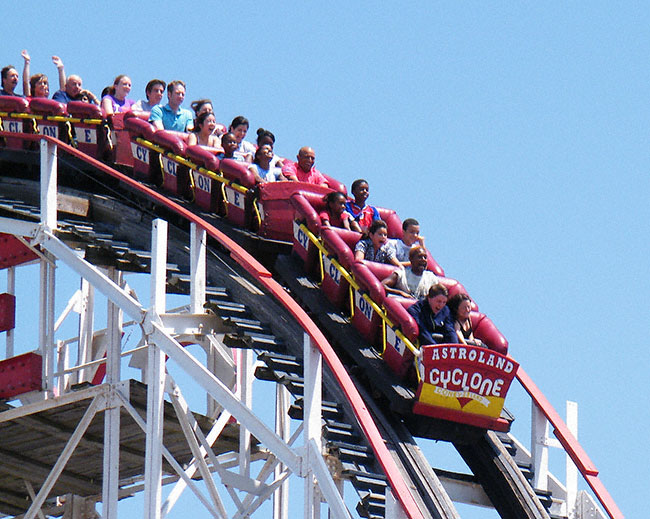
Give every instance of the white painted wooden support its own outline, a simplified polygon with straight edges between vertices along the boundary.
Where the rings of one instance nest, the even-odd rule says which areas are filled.
[[[178,413],[180,407],[179,421],[183,427],[180,415],[188,427],[187,431],[191,436],[191,442],[188,436],[188,444],[196,446],[192,451],[193,455],[193,463],[201,470],[203,479],[211,478],[205,459],[207,457],[219,476],[223,484],[239,510],[243,509],[242,504],[233,488],[240,489],[257,495],[265,487],[262,483],[226,470],[219,461],[212,448],[214,441],[209,442],[202,432],[194,416],[191,412],[179,389],[175,385],[172,380],[169,385],[174,387],[173,391],[172,401]],[[228,517],[223,505],[218,504],[218,508],[223,516]],[[209,434],[216,439],[213,429]],[[221,503],[217,493],[216,498],[217,503]],[[204,470],[200,467],[205,464]],[[222,420],[223,414],[218,421]],[[229,417],[229,413],[224,413]]]
[[[602,510],[596,500],[585,490],[581,490],[578,494],[576,505],[575,513],[574,517],[577,519],[611,519],[609,515]]]
[[[304,429],[305,453],[308,463],[304,468],[306,468],[304,498],[304,519],[318,519],[320,508],[315,490],[314,475],[312,462],[317,455],[322,461],[321,450],[321,431],[322,393],[322,357],[319,350],[312,345],[310,337],[305,333],[303,337],[304,361]],[[309,451],[314,448],[318,449],[313,454]]]
[[[39,233],[41,228],[40,224],[8,218],[0,217],[0,232],[10,234],[19,237],[27,236],[28,237],[34,237]]]
[[[15,334],[13,329],[6,331],[6,341],[5,358],[9,358],[14,356],[14,340]],[[8,267],[7,270],[7,293],[15,296],[15,267]]]
[[[183,478],[177,482],[165,501],[162,507],[162,514],[163,518],[169,513],[183,492],[187,485]],[[210,447],[214,444],[229,421],[231,416],[226,410],[219,417],[206,437],[206,442]],[[186,476],[190,481],[198,469],[198,460],[192,460],[185,471]],[[204,457],[208,451],[202,447],[201,456]]]
[[[162,324],[169,333],[175,336],[181,336],[186,335],[191,342],[196,342],[196,335],[200,336],[224,331],[220,320],[217,316],[201,312],[197,314],[185,313],[169,313],[159,314]]]
[[[566,454],[566,513],[569,519],[574,519],[578,492],[578,470],[568,454]],[[578,439],[578,402],[566,401],[566,425],[577,441]]]
[[[266,485],[266,489],[261,494],[257,495],[250,494],[246,496],[242,503],[242,506],[232,519],[240,519],[249,516],[259,505],[254,504],[262,498],[266,499],[273,493],[291,472],[288,468],[286,472],[282,473],[271,484]],[[258,473],[257,480],[264,483],[274,472],[275,468],[279,462],[278,457],[270,456]]]
[[[93,386],[88,388],[63,395],[56,399],[42,400],[4,411],[0,415],[0,423],[3,423],[18,419],[25,416],[28,416],[34,413],[46,411],[60,406],[64,406],[72,403],[88,399],[105,393],[107,387],[103,386]]]
[[[81,297],[81,290],[77,290],[70,298],[66,306],[57,319],[54,326],[55,331],[59,331],[58,330],[68,316],[73,310],[78,313],[80,313]]]
[[[275,431],[277,435],[288,443],[291,433],[288,413],[290,405],[290,393],[284,384],[276,384],[275,426]],[[273,519],[288,519],[289,505],[289,482],[287,478],[278,488],[273,495]],[[281,474],[285,471],[286,467],[280,463],[275,467],[275,479],[279,478]]]
[[[119,483],[120,420],[120,401],[114,393],[114,388],[121,380],[121,361],[122,311],[109,299],[107,309],[107,338],[106,361],[106,381],[111,388],[108,394],[107,408],[104,415],[104,439],[103,462],[104,469],[102,495],[102,519],[117,519],[117,514]],[[108,274],[111,280],[119,286],[122,285],[122,273],[111,267]]]
[[[56,281],[55,277],[56,273],[55,268],[55,264],[48,262],[46,267],[47,275],[47,311],[46,334],[46,350],[47,354],[43,359],[45,367],[45,372],[46,376],[45,381],[46,398],[52,398],[54,395],[54,377],[53,379],[55,356],[54,325],[55,315],[55,293]]]
[[[244,502],[246,506],[243,510],[237,512],[232,519],[246,519],[252,516],[252,515],[277,489],[291,473],[287,472],[281,475],[279,479],[274,480],[271,484],[266,486],[264,491],[255,497],[251,493],[246,497],[253,499],[248,499]],[[270,471],[267,475],[271,475],[272,471]]]
[[[94,330],[94,288],[87,280],[82,278],[80,286],[79,315],[79,330],[78,353],[79,364],[87,363],[92,360],[92,342]],[[91,370],[82,370],[78,376],[78,382],[89,381],[90,374]]]
[[[149,319],[151,315],[147,315],[144,325],[145,329],[166,355],[191,377],[200,386],[214,397],[229,412],[255,436],[260,442],[264,444],[295,473],[302,474],[302,458],[296,454],[271,430],[247,407],[219,380],[212,374],[183,347],[165,332],[160,323]]]
[[[44,502],[73,453],[86,430],[95,415],[105,404],[105,398],[101,395],[93,399],[65,446],[47,477],[41,486],[37,495],[24,516],[24,519],[33,519]]]
[[[236,364],[233,355],[233,350],[227,346],[219,339],[223,337],[223,334],[215,335],[213,334],[206,337],[204,342],[206,351],[207,361],[207,368],[213,374],[229,388],[235,389],[237,382]],[[209,395],[207,395],[207,415],[215,418],[222,409],[214,399]]]
[[[237,389],[241,401],[248,409],[252,409],[253,369],[253,352],[249,349],[239,349],[239,360],[237,374]],[[251,437],[250,431],[244,426],[240,424],[239,437],[240,443],[239,448],[240,470],[240,474],[246,477],[250,477],[250,459]]]
[[[161,445],[161,452],[174,471],[182,478],[185,483],[192,491],[206,509],[215,519],[219,519],[212,508],[211,504],[200,491],[195,483],[186,474],[182,467],[175,459],[165,446]],[[123,406],[137,425],[146,433],[147,425],[142,419],[139,413],[133,407],[129,401],[122,395],[118,394]],[[147,487],[146,476],[144,488],[146,496]],[[145,514],[148,512],[145,509]]]
[[[318,489],[325,499],[334,518],[339,519],[350,519],[350,515],[348,510],[323,458],[321,452],[321,443],[311,438],[309,446],[310,466],[318,482]],[[317,514],[320,512],[320,497],[314,507],[318,508]]]
[[[401,505],[397,500],[394,495],[390,488],[386,488],[385,501],[386,509],[385,515],[385,519],[407,519],[407,516]]]
[[[69,375],[63,373],[68,367],[69,358],[67,345],[62,341],[58,340],[56,344],[57,364],[57,370],[60,374],[58,377],[57,389],[59,397],[65,392],[69,378]]]
[[[170,397],[180,425],[194,459],[197,463],[198,469],[205,485],[212,500],[213,505],[217,510],[219,517],[224,518],[228,516],[213,479],[211,473],[194,432],[199,429],[198,425],[189,411],[189,407],[184,399],[180,390],[172,380],[168,380],[171,386]]]
[[[118,400],[111,393],[109,393],[108,406],[104,414],[104,439],[103,462],[102,501],[102,519],[117,519],[118,507],[119,477],[120,423],[120,405]]]
[[[190,239],[190,270],[191,274],[190,289],[190,312],[194,314],[204,313],[203,304],[205,303],[206,283],[206,254],[207,238],[206,231],[195,224],[191,222]]]
[[[166,307],[166,272],[167,250],[167,239],[168,225],[166,221],[159,219],[152,221],[152,244],[151,251],[152,255],[151,264],[151,292],[150,305],[153,311],[159,314],[164,314]]]
[[[27,480],[23,480],[24,483],[29,495],[31,500],[33,501],[36,497],[36,495],[32,483]],[[39,519],[45,519],[45,515],[44,515],[41,507],[37,512]]]
[[[142,305],[126,291],[110,281],[110,279],[98,269],[83,259],[78,257],[75,251],[71,249],[50,232],[44,230],[40,235],[41,240],[40,245],[55,257],[62,261],[75,272],[84,278],[103,294],[119,306],[125,314],[138,323],[142,323],[146,312]]]
[[[483,488],[479,482],[460,480],[442,475],[438,477],[441,486],[453,502],[457,503],[461,503],[488,508],[493,508],[493,505]],[[521,444],[521,449],[525,448]]]
[[[164,403],[165,368],[165,356],[156,343],[149,336],[148,345],[147,384],[147,404],[145,478],[144,509],[144,519],[161,519],[162,476],[163,407]],[[167,254],[167,222],[156,218],[152,225],[151,296],[151,310],[156,318],[165,311],[166,264]]]
[[[541,410],[532,401],[531,406],[531,453],[534,473],[532,483],[534,489],[545,491],[548,489],[548,473],[549,475],[548,462],[549,455],[548,448],[548,438],[549,424]]]
[[[43,388],[46,398],[53,396],[54,349],[53,336],[54,338],[54,299],[55,273],[53,267],[48,260],[41,259],[40,264],[39,314],[39,351],[43,358],[42,369]]]
[[[47,262],[43,260],[40,260],[39,265],[39,315],[38,319],[39,339],[39,346],[38,348],[41,355],[45,354],[47,335],[47,289],[48,285],[47,280]],[[45,366],[43,366],[43,378],[45,378]]]
[[[57,226],[57,146],[45,140],[40,140],[40,149],[41,181],[40,188],[41,222],[48,230],[54,230]]]
[[[344,481],[342,478],[338,477],[337,478],[333,480],[339,494],[342,500],[344,501]],[[328,519],[333,519],[334,515],[332,509],[330,508],[328,512]],[[331,474],[331,470],[330,468],[330,472]]]

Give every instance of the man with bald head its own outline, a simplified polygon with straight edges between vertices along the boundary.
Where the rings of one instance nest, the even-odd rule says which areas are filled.
[[[289,180],[304,182],[329,187],[326,178],[314,167],[315,159],[315,153],[312,148],[305,146],[300,149],[297,156],[297,162],[293,162],[286,160],[282,168],[282,174]]]
[[[66,104],[71,101],[79,100],[82,89],[82,80],[79,76],[75,75],[69,75],[66,81],[64,90],[59,90],[53,95],[52,99]]]

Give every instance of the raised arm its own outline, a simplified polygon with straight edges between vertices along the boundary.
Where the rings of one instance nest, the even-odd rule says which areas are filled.
[[[63,61],[57,56],[52,56],[52,60],[57,69],[58,73],[59,81],[59,89],[61,90],[65,89],[66,78]]]
[[[28,97],[31,96],[31,91],[29,79],[30,77],[30,60],[31,62],[30,56],[27,50],[24,50],[20,53],[24,60],[23,74],[22,78],[23,84],[23,95]]]

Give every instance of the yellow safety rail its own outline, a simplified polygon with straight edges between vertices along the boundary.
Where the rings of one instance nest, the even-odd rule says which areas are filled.
[[[21,119],[42,119],[45,117],[39,115],[23,113],[21,112],[16,113],[12,112],[0,112],[0,117],[9,117]]]
[[[66,116],[46,116],[21,112],[0,112],[0,117],[9,117],[21,119],[27,119],[48,120],[58,122],[62,122],[79,123],[100,125],[105,121],[102,119],[83,119]]]
[[[253,201],[253,211],[254,211],[257,222],[257,228],[260,229],[262,220],[258,205],[259,198],[254,198]]]
[[[195,191],[195,180],[192,171],[198,171],[212,179],[221,183],[221,189],[224,200],[227,200],[225,191],[225,187],[228,186],[234,190],[244,194],[248,192],[248,189],[226,178],[222,175],[210,170],[191,161],[184,157],[169,151],[141,137],[137,137],[134,141],[149,149],[155,151],[159,154],[159,158],[161,170],[163,170],[162,161],[162,155],[190,169],[190,186],[194,197]],[[226,203],[225,208],[227,217],[228,206]]]
[[[311,232],[304,223],[300,223],[299,227],[307,236],[312,243],[318,248],[321,253],[319,256],[320,262],[321,282],[324,274],[322,255],[329,257],[331,262],[349,284],[350,286],[350,299],[351,317],[354,317],[354,294],[353,290],[358,290],[366,301],[370,304],[373,309],[381,318],[384,323],[395,331],[397,337],[404,342],[405,346],[412,352],[416,359],[421,355],[421,351],[397,328],[387,315],[384,309],[377,304],[367,293],[361,291],[360,287],[350,272],[346,269],[334,258],[331,255],[324,245],[321,239]],[[385,326],[382,326],[382,342],[384,352],[386,345],[386,333]]]
[[[69,141],[76,149],[78,146],[77,142],[73,135],[73,124],[80,123],[94,125],[103,125],[107,128],[108,143],[111,150],[113,146],[110,136],[110,128],[104,119],[84,119],[67,116],[46,116],[21,112],[0,112],[0,131],[4,130],[2,123],[2,117],[9,117],[19,119],[24,119],[31,120],[33,133],[39,133],[38,126],[36,121],[44,121],[61,122],[65,123],[65,127]]]

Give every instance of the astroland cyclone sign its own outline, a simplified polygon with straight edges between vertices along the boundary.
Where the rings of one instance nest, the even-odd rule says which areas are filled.
[[[422,404],[445,408],[453,410],[496,418],[500,415],[509,386],[517,371],[518,364],[509,358],[494,351],[479,347],[464,345],[428,345],[423,347],[419,365],[421,381],[417,399]]]

